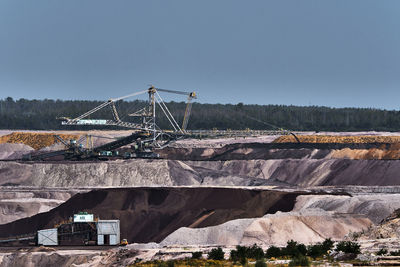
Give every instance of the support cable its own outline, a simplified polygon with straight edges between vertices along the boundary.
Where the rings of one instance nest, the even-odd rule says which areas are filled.
[[[171,120],[161,104],[160,103],[159,99],[157,97],[156,99],[155,97],[156,101],[167,118],[170,123],[174,129],[176,132],[177,130],[177,129],[174,124]]]
[[[161,103],[164,107],[168,113],[171,117],[171,118],[175,124],[175,125],[179,130],[180,131],[183,133],[184,133],[180,127],[179,125],[174,118],[165,104],[163,100],[157,91],[156,92],[157,96],[160,98],[161,102]]]

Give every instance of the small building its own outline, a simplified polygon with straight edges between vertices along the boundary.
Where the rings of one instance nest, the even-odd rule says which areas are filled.
[[[97,218],[95,219],[93,214],[89,214],[85,212],[81,212],[75,215],[67,222],[63,223],[52,229],[39,230],[37,233],[37,241],[38,245],[52,246],[61,245],[75,245],[79,246],[88,245],[120,245],[120,220],[101,220]]]
[[[38,245],[50,246],[54,246],[58,245],[58,233],[57,228],[52,228],[54,229],[49,229],[39,230],[38,233]]]
[[[97,223],[97,244],[100,245],[118,245],[120,242],[120,221],[118,220],[98,220]]]

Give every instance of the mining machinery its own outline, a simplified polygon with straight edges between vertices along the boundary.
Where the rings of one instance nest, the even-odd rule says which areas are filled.
[[[132,133],[128,136],[123,137],[102,145],[95,147],[86,148],[79,142],[71,139],[69,143],[58,136],[54,137],[65,145],[66,149],[47,153],[25,155],[24,160],[43,160],[60,156],[67,160],[102,159],[106,159],[115,156],[127,158],[158,158],[159,156],[153,150],[157,148],[162,148],[179,139],[187,136],[186,130],[191,112],[192,100],[197,98],[196,92],[187,92],[158,88],[151,86],[150,88],[121,97],[111,99],[75,118],[61,117],[61,125],[69,125],[82,126],[86,125],[109,126],[116,126],[131,129]],[[117,101],[148,93],[148,102],[145,107],[128,115],[129,116],[138,118],[139,122],[128,122],[122,120],[115,104]],[[159,92],[183,95],[188,97],[183,119],[181,125],[177,121],[172,114],[163,100]],[[171,126],[172,130],[162,130],[156,123],[157,116],[156,109],[157,104],[166,117]],[[89,116],[109,106],[112,114],[112,119],[88,119]],[[118,155],[117,149],[131,144],[130,151],[123,154],[125,155]]]

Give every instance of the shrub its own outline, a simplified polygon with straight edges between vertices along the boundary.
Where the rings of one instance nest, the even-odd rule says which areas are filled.
[[[256,267],[267,267],[267,265],[265,261],[261,259],[260,259],[256,261],[255,266]]]
[[[268,248],[265,253],[265,257],[268,258],[273,258],[271,257],[277,258],[281,256],[282,256],[281,249],[277,247],[273,246],[272,246]]]
[[[249,258],[258,260],[264,258],[264,251],[259,247],[255,244],[254,245],[250,247],[242,246],[236,246],[236,250],[231,250],[230,255],[231,260],[235,262],[238,261],[242,261],[242,259],[247,259]]]
[[[384,248],[381,248],[377,253],[377,255],[382,256],[382,255],[386,255],[388,252],[388,250]]]
[[[307,253],[308,256],[315,258],[321,257],[327,254],[329,250],[331,250],[333,246],[334,242],[330,239],[328,238],[323,241],[323,243],[318,243],[314,245],[308,246]]]
[[[317,243],[317,244],[309,246],[308,248],[307,255],[315,259],[316,258],[321,257],[326,254],[327,251],[324,248],[321,243]]]
[[[299,255],[293,258],[292,259],[289,263],[289,266],[310,266],[310,263],[307,257],[303,255]]]
[[[202,252],[200,251],[196,252],[192,252],[192,259],[201,259],[202,257]]]
[[[234,262],[236,262],[246,258],[247,252],[247,248],[243,246],[238,246],[240,245],[236,246],[236,250],[231,250],[230,255],[231,260]]]
[[[398,251],[391,251],[390,254],[392,256],[400,256],[400,250],[396,250]]]
[[[247,249],[247,258],[249,258],[259,260],[264,258],[264,253],[263,249],[259,247],[255,244],[253,246]]]
[[[286,247],[282,249],[282,256],[286,256],[295,257],[301,255],[305,256],[307,253],[307,249],[305,245],[297,243],[296,241],[291,240],[287,242],[287,246]]]
[[[247,247],[238,245],[237,247],[236,245],[236,254],[238,259],[247,258],[248,249]]]
[[[328,238],[324,240],[322,244],[323,247],[326,252],[327,252],[327,251],[332,249],[334,244],[334,240],[333,242],[330,238]]]
[[[239,260],[239,256],[238,255],[237,250],[231,250],[230,253],[230,258],[233,262],[237,262]]]
[[[223,248],[217,247],[219,248],[213,248],[208,254],[208,259],[215,260],[223,260],[224,258],[224,253],[222,249]]]
[[[336,251],[341,251],[345,253],[361,254],[360,253],[360,246],[357,242],[347,241],[342,241],[338,243],[336,247]]]

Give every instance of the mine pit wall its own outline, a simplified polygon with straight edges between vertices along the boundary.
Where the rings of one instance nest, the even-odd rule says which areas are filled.
[[[87,192],[87,189],[74,189],[54,188],[10,187],[1,187],[0,194],[0,224],[4,224],[23,218],[32,216],[42,212],[46,212],[60,205],[77,193],[82,192]]]
[[[5,186],[23,186],[46,187],[61,187],[72,188],[81,187],[92,188],[109,186],[112,187],[126,186],[163,185],[168,186],[173,184],[169,176],[167,165],[167,161],[159,160],[155,161],[151,160],[129,160],[125,161],[95,162],[41,163],[0,162],[0,185]]]
[[[349,185],[372,186],[391,186],[400,185],[400,180],[397,175],[400,171],[400,160],[361,160],[339,159],[307,159],[243,160],[215,161],[185,161],[136,159],[136,160],[100,162],[38,163],[0,162],[0,186],[22,186],[80,188],[146,186],[177,186],[181,185],[194,186],[204,185],[237,186],[263,185],[290,186],[334,186]]]
[[[239,143],[235,144],[229,144],[221,147],[207,148],[189,148],[167,147],[157,151],[161,156],[162,158],[174,160],[232,160],[239,160],[244,158],[249,160],[254,159],[279,159],[288,158],[295,159],[308,158],[321,159],[325,157],[334,150],[341,150],[345,149],[356,150],[365,150],[376,149],[389,150],[391,149],[398,150],[400,144],[386,143]]]
[[[310,194],[302,192],[289,192],[253,189],[213,188],[122,188],[118,189],[103,189],[77,194],[61,205],[47,212],[38,214],[29,218],[22,219],[0,226],[0,237],[6,237],[33,233],[41,229],[52,228],[56,224],[67,219],[79,209],[95,214],[102,219],[121,219],[121,238],[126,238],[131,242],[160,242],[171,233],[181,227],[205,227],[220,224],[235,219],[260,217],[265,214],[274,213],[278,211],[286,212],[293,209],[297,196],[301,194]]]
[[[212,244],[225,245],[251,245],[257,243],[264,245],[281,245],[294,238],[298,241],[306,244],[319,242],[328,237],[340,240],[348,233],[361,231],[380,222],[400,206],[400,194],[360,194],[353,196],[346,193],[334,192],[334,194],[311,190],[302,191],[286,190],[271,190],[256,188],[218,188],[164,187],[162,188],[115,188],[94,190],[87,193],[78,193],[63,204],[47,212],[6,224],[0,226],[0,238],[31,233],[41,229],[51,228],[60,222],[66,220],[79,209],[95,214],[102,219],[113,219],[117,218],[121,220],[121,238],[126,238],[131,242],[161,242],[161,245],[208,245]]]

